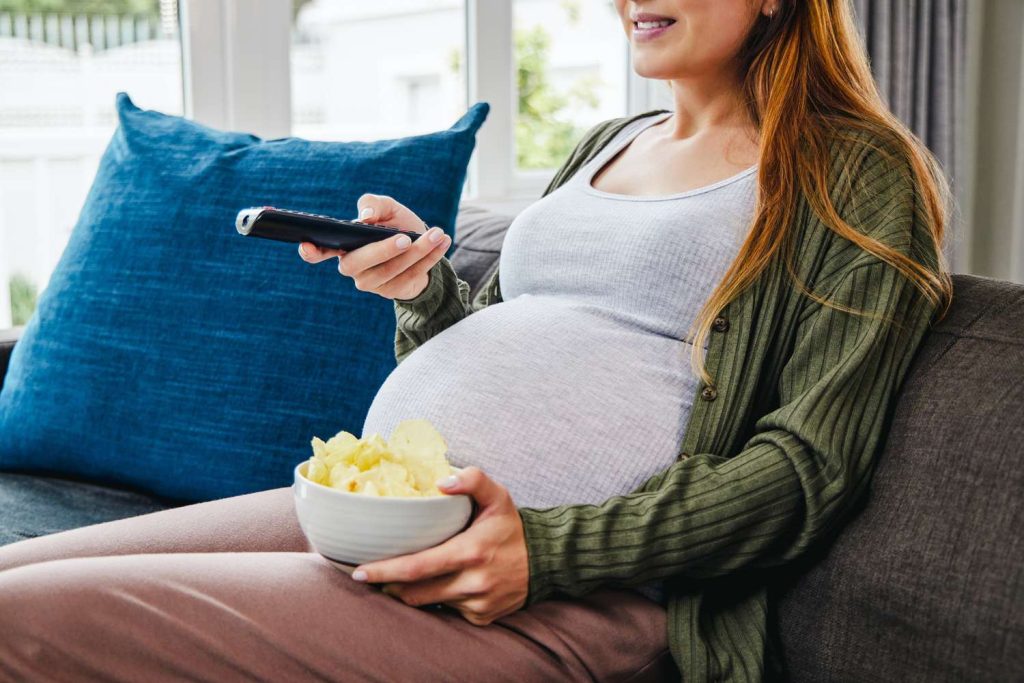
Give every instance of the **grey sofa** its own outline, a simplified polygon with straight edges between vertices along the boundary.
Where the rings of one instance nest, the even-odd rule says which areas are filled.
[[[957,274],[954,306],[946,319],[932,330],[916,356],[898,399],[868,498],[834,542],[821,546],[798,563],[771,572],[774,597],[770,628],[792,681],[1024,681],[1024,519],[1021,502],[1024,491],[1024,285]],[[0,473],[0,544],[74,527],[154,511],[179,504],[138,493],[67,480]],[[505,231],[512,219],[467,203],[460,208],[457,232],[459,239],[452,260],[459,274],[476,289],[493,271]],[[9,333],[0,340],[0,379],[17,335]]]

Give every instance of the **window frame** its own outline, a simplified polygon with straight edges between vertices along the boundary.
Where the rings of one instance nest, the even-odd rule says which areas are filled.
[[[290,65],[292,0],[179,0],[185,116],[220,129],[247,131],[268,139],[292,135]],[[469,165],[464,199],[514,212],[539,198],[557,169],[523,171],[515,167],[514,128],[517,101],[513,52],[513,0],[465,0],[466,106],[481,100],[491,104],[487,122],[478,133],[475,148]],[[627,40],[620,47],[626,51],[627,86],[624,107],[627,116],[656,108],[671,108],[671,98],[662,84],[637,76],[632,68]]]

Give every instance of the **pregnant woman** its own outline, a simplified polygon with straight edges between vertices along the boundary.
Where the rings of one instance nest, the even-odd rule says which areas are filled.
[[[400,237],[344,253],[299,247],[308,263],[331,262],[361,290],[395,300],[397,367],[376,394],[362,430],[387,434],[401,419],[427,417],[447,437],[453,462],[467,469],[446,490],[474,496],[479,509],[467,530],[427,551],[363,565],[349,577],[310,551],[296,522],[288,488],[195,505],[28,540],[0,549],[0,681],[139,680],[444,680],[483,681],[614,680],[758,681],[785,675],[769,612],[773,575],[817,545],[832,541],[868,487],[893,401],[918,344],[952,297],[942,248],[949,191],[934,158],[879,99],[851,17],[850,0],[615,0],[638,74],[667,83],[676,107],[602,122],[586,133],[540,199],[514,218],[494,273],[473,296],[443,255],[450,241],[435,227],[414,243]],[[411,209],[386,196],[366,194],[358,202],[360,219],[420,231],[427,228]]]

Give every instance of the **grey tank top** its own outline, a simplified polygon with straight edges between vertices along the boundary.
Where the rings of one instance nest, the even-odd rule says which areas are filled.
[[[633,121],[561,187],[524,209],[509,226],[499,257],[501,301],[468,316],[419,346],[390,374],[374,398],[363,425],[363,434],[379,433],[386,438],[399,420],[427,417],[448,442],[450,460],[457,466],[475,465],[508,488],[517,507],[537,507],[602,502],[615,495],[628,493],[675,462],[699,383],[690,366],[689,325],[738,252],[753,215],[756,192],[756,166],[705,187],[666,196],[632,196],[603,192],[589,184],[596,172],[645,128],[670,116],[668,112]]]

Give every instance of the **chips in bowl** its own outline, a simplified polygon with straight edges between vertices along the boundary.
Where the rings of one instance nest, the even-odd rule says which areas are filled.
[[[361,439],[346,431],[340,432],[325,442],[315,436],[312,441],[313,456],[309,459],[305,477],[315,483],[344,491],[382,497],[421,497],[446,495],[436,487],[436,482],[451,473],[451,467],[446,458],[447,444],[439,433],[427,419],[412,419],[399,422],[386,442],[377,432]]]

